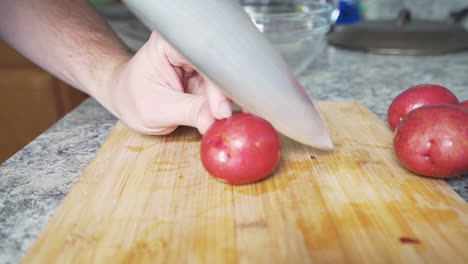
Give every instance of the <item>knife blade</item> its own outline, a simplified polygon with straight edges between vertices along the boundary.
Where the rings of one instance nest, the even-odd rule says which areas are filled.
[[[312,101],[279,54],[251,21],[249,17],[237,0],[199,0],[195,1],[177,0],[124,0],[125,5],[147,26],[162,35],[171,45],[190,61],[198,71],[218,85],[229,98],[248,111],[265,119],[271,123],[277,131],[301,143],[320,149],[333,150],[333,144],[326,127]]]

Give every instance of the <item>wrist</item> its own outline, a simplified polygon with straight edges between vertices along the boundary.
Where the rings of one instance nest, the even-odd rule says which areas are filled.
[[[99,70],[96,70],[90,78],[87,83],[83,84],[84,90],[91,96],[97,100],[100,104],[117,117],[120,118],[120,114],[118,111],[118,107],[113,104],[117,99],[119,93],[120,95],[119,87],[122,87],[124,72],[132,56],[131,54],[122,54],[118,56],[113,56],[111,60],[106,61],[99,65]]]

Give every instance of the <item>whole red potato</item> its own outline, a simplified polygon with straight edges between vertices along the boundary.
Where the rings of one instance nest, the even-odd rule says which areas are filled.
[[[453,104],[458,104],[458,99],[450,90],[442,86],[433,84],[423,84],[415,86],[409,88],[397,96],[391,103],[387,112],[387,119],[392,130],[396,128],[402,119],[412,110],[425,105],[442,103]]]
[[[461,102],[460,101],[459,106],[460,106],[464,108],[468,109],[468,100],[465,101]]]
[[[255,182],[264,178],[272,173],[279,163],[280,159],[280,139],[276,131],[269,122],[253,114],[241,113],[235,114],[229,118],[216,121],[206,132],[202,137],[201,148],[201,160],[204,167],[211,175],[228,183],[233,184],[243,184]]]
[[[415,173],[425,176],[441,178],[451,177],[468,171],[468,110],[456,105],[446,104],[434,104],[418,108],[410,112],[402,121],[395,132],[394,139],[394,148],[397,157],[404,166]]]

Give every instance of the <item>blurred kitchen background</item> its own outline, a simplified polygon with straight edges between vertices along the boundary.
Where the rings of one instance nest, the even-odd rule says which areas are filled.
[[[239,0],[241,4],[248,5],[252,3],[274,4],[283,3],[308,2],[329,3],[333,8],[331,18],[342,25],[346,24],[346,20],[357,23],[364,20],[373,20],[392,19],[396,18],[402,9],[408,9],[414,19],[432,20],[450,23],[458,23],[467,30],[468,28],[468,19],[462,15],[466,15],[468,5],[468,1],[464,0],[315,0],[304,1],[290,0],[258,0],[254,1],[246,0]],[[110,22],[127,41],[132,48],[137,49],[142,42],[134,38],[141,38],[148,35],[147,29],[141,23],[134,21],[135,17],[131,14],[119,0],[93,0],[93,1],[102,14],[108,18]],[[460,21],[455,21],[456,17],[460,17]],[[339,15],[340,7],[342,12],[341,17]],[[351,14],[352,18],[345,18]]]
[[[466,34],[468,27],[467,10],[468,0],[333,0],[301,1],[293,0],[259,1],[239,0],[255,24],[272,42],[296,74],[303,74],[305,69],[328,48],[332,48],[326,39],[331,33],[352,28],[367,21],[382,20],[395,20],[402,10],[407,10],[403,17],[412,20],[429,20],[444,24],[440,32],[445,33],[445,25],[457,37]],[[0,164],[81,103],[87,96],[62,82],[34,65],[3,43],[0,43],[0,120],[2,126],[0,133]],[[133,51],[137,51],[149,37],[150,31],[118,0],[91,0],[98,10],[106,19],[119,36]]]

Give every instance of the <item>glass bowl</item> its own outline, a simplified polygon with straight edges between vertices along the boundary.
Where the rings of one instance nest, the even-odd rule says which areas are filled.
[[[291,68],[294,74],[301,74],[323,51],[326,44],[325,34],[330,30],[332,6],[326,3],[315,1],[300,0],[282,1],[253,1],[245,0],[240,2],[251,19],[257,27],[280,53],[286,62]]]

